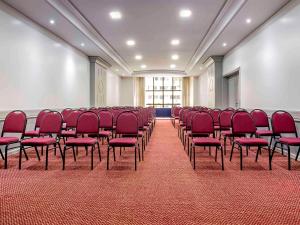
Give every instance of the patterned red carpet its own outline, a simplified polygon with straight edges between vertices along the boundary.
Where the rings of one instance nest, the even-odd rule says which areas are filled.
[[[198,149],[197,164],[197,170],[193,170],[189,160],[177,136],[177,132],[167,120],[157,121],[155,130],[145,153],[145,161],[138,164],[138,171],[134,171],[133,151],[127,148],[120,158],[117,150],[117,162],[111,161],[111,170],[106,170],[106,159],[99,163],[95,156],[96,168],[90,172],[90,156],[86,157],[84,150],[81,150],[77,162],[73,162],[71,151],[68,152],[66,170],[62,172],[60,158],[51,152],[49,159],[49,170],[44,172],[44,155],[39,163],[31,151],[30,160],[24,163],[21,171],[17,170],[18,155],[9,157],[9,169],[3,170],[3,160],[0,161],[0,225],[70,224],[74,225],[89,224],[218,224],[300,224],[300,162],[293,162],[293,171],[287,171],[287,159],[279,154],[274,158],[272,171],[268,171],[267,157],[265,152],[260,158],[258,163],[254,163],[255,155],[254,151],[250,152],[249,156],[244,158],[244,171],[239,171],[239,153],[235,154],[232,162],[228,161],[229,153],[225,157],[225,171],[221,171],[220,164],[214,162],[213,156],[209,156],[207,150]],[[102,146],[102,157],[106,158],[106,148]]]

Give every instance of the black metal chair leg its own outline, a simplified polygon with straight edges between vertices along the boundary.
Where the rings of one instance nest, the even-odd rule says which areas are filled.
[[[196,167],[195,164],[195,146],[193,146],[193,160],[194,158],[193,166],[194,171]]]
[[[141,155],[139,149],[140,149],[139,144],[138,142],[138,153],[139,161],[141,161]]]
[[[63,157],[63,154],[61,146],[59,142],[58,141],[58,145],[61,157]]]
[[[224,161],[223,150],[222,146],[220,146],[221,154],[221,158],[222,170],[224,170]]]
[[[217,161],[217,157],[218,147],[216,146],[215,161],[216,163]]]
[[[284,155],[283,144],[281,142],[281,147],[282,155]]]
[[[72,146],[73,156],[75,162],[76,162],[76,158],[75,148],[76,147]],[[76,149],[77,151],[78,149],[79,148]],[[78,154],[78,151],[77,152]]]
[[[54,154],[56,157],[56,142],[54,145]]]
[[[28,160],[29,159],[24,146],[23,145],[23,150],[26,160]]]
[[[272,170],[272,163],[271,150],[269,145],[268,147],[269,161],[269,170]]]
[[[37,146],[34,146],[38,160],[40,161],[40,158]]]
[[[275,142],[272,150],[271,159],[272,159],[277,145],[278,143],[279,142]]]
[[[93,154],[95,146],[94,144],[91,148],[91,170],[93,170]],[[87,146],[87,148],[88,148],[88,147]]]
[[[287,145],[288,149],[288,170],[291,170],[291,164],[290,151],[290,147],[291,146]]]
[[[137,156],[136,152],[137,148],[135,145],[135,170],[137,170],[137,160],[136,157],[137,159],[136,154]]]
[[[0,148],[0,155],[3,160],[5,159],[3,154]]]
[[[224,155],[226,155],[226,136],[224,136]]]
[[[296,162],[298,159],[300,151],[300,147],[299,146],[298,150],[295,160]]]
[[[236,143],[233,143],[232,146],[230,156],[230,162],[232,159],[233,152],[235,144]],[[223,154],[226,155],[226,153]],[[225,152],[225,147],[224,150]]]
[[[114,161],[116,161],[115,152],[115,147],[113,147],[113,153]]]
[[[258,157],[260,150],[261,152],[261,147],[258,147],[256,155],[256,157],[255,161],[257,162],[258,161]]]
[[[109,170],[109,153],[110,147],[108,144],[107,151],[107,170]]]
[[[21,169],[22,155],[23,147],[21,144],[19,154],[19,171]]]
[[[8,149],[8,145],[6,145],[5,148],[4,163],[5,161],[4,166],[4,167],[6,170],[8,166],[8,162],[6,161],[8,161],[7,157],[8,159],[7,155],[8,151],[7,153]]]
[[[98,151],[99,161],[101,161],[101,153],[100,146],[99,142],[95,143],[97,144]]]
[[[47,144],[46,149],[46,160],[45,164],[46,162],[45,166],[45,170],[48,170],[48,153],[49,147]]]
[[[242,146],[239,146],[240,154],[240,170],[244,169],[243,168],[243,157],[242,150]]]

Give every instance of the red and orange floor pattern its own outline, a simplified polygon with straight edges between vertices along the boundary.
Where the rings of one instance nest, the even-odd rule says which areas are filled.
[[[55,157],[51,151],[49,159],[49,171],[44,170],[44,155],[39,163],[31,150],[30,160],[22,163],[22,170],[18,171],[18,155],[9,157],[9,169],[3,170],[3,161],[0,161],[0,225],[28,225],[47,224],[56,225],[112,224],[220,224],[300,224],[300,162],[293,162],[293,171],[287,171],[287,159],[279,154],[273,157],[273,170],[269,172],[266,151],[259,158],[259,162],[255,164],[255,152],[251,151],[248,157],[244,157],[244,171],[239,170],[239,154],[235,152],[232,163],[228,161],[229,153],[225,158],[225,171],[221,171],[220,163],[215,163],[213,156],[209,156],[207,150],[197,149],[197,167],[195,172],[177,136],[177,130],[173,128],[170,121],[164,120],[158,120],[153,134],[145,153],[145,161],[138,164],[137,171],[134,171],[134,152],[127,148],[120,158],[118,148],[116,162],[111,161],[111,169],[106,171],[106,148],[102,145],[102,155],[104,159],[100,164],[95,153],[95,169],[90,171],[90,157],[85,155],[85,151],[81,149],[76,164],[73,160],[72,153],[68,151],[67,156],[66,171],[61,171],[62,164],[59,156]]]

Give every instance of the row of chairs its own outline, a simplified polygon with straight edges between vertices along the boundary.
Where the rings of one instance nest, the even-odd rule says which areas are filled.
[[[72,149],[75,162],[78,152],[78,147],[85,147],[87,155],[89,147],[91,150],[91,169],[93,169],[93,153],[96,148],[101,162],[101,156],[99,140],[105,138],[108,144],[107,153],[107,170],[109,167],[109,151],[113,148],[114,158],[115,161],[115,148],[119,146],[121,155],[121,147],[135,147],[135,156],[138,151],[140,161],[140,151],[139,140],[142,139],[142,160],[144,155],[145,146],[151,135],[155,122],[155,116],[153,108],[113,108],[119,112],[115,116],[110,108],[103,109],[94,109],[86,110],[81,109],[77,110],[71,109],[67,109],[60,112],[48,110],[42,110],[37,116],[34,130],[26,131],[27,117],[23,111],[18,110],[8,113],[4,121],[2,132],[0,139],[0,145],[5,147],[4,156],[0,149],[0,154],[4,162],[4,167],[6,170],[8,164],[7,159],[8,151],[11,144],[20,143],[19,160],[19,169],[21,169],[22,159],[22,153],[28,161],[28,156],[26,152],[26,147],[34,147],[38,160],[40,160],[40,155],[37,147],[41,147],[41,154],[43,155],[44,146],[46,149],[46,162],[45,169],[48,170],[48,153],[50,149],[54,149],[55,155],[57,147],[60,152],[63,164],[63,169],[65,169],[65,159],[67,149]],[[63,139],[64,149],[61,148],[61,139]],[[136,156],[135,158],[135,170],[136,168]],[[6,136],[12,134],[16,136]],[[77,152],[75,155],[75,148]]]
[[[288,112],[280,110],[273,113],[271,117],[271,130],[269,123],[269,119],[267,113],[259,109],[252,110],[249,114],[246,109],[236,109],[228,108],[224,110],[217,109],[197,108],[180,108],[178,107],[173,109],[173,116],[172,123],[174,124],[178,119],[178,134],[184,146],[188,145],[188,154],[192,157],[191,153],[195,146],[217,146],[226,156],[226,150],[227,140],[229,139],[232,145],[231,149],[230,160],[231,162],[233,152],[236,146],[240,153],[240,168],[242,171],[243,165],[243,160],[242,147],[246,147],[246,153],[248,156],[248,150],[253,146],[257,147],[256,162],[258,159],[258,155],[261,154],[261,149],[267,148],[269,155],[269,169],[272,169],[271,162],[276,148],[279,144],[283,153],[284,146],[287,146],[288,158],[288,169],[291,170],[291,146],[295,146],[299,147],[296,156],[296,162],[300,152],[300,144],[294,119]],[[265,139],[262,137],[270,137],[270,143]],[[221,139],[225,140],[221,146]],[[188,141],[192,138],[191,145]],[[273,150],[271,147],[274,141]],[[220,136],[217,138],[217,133]]]

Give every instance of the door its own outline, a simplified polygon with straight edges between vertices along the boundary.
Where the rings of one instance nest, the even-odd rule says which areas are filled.
[[[228,105],[229,107],[238,108],[240,107],[239,89],[239,75],[237,74],[235,74],[227,78],[228,80]]]

